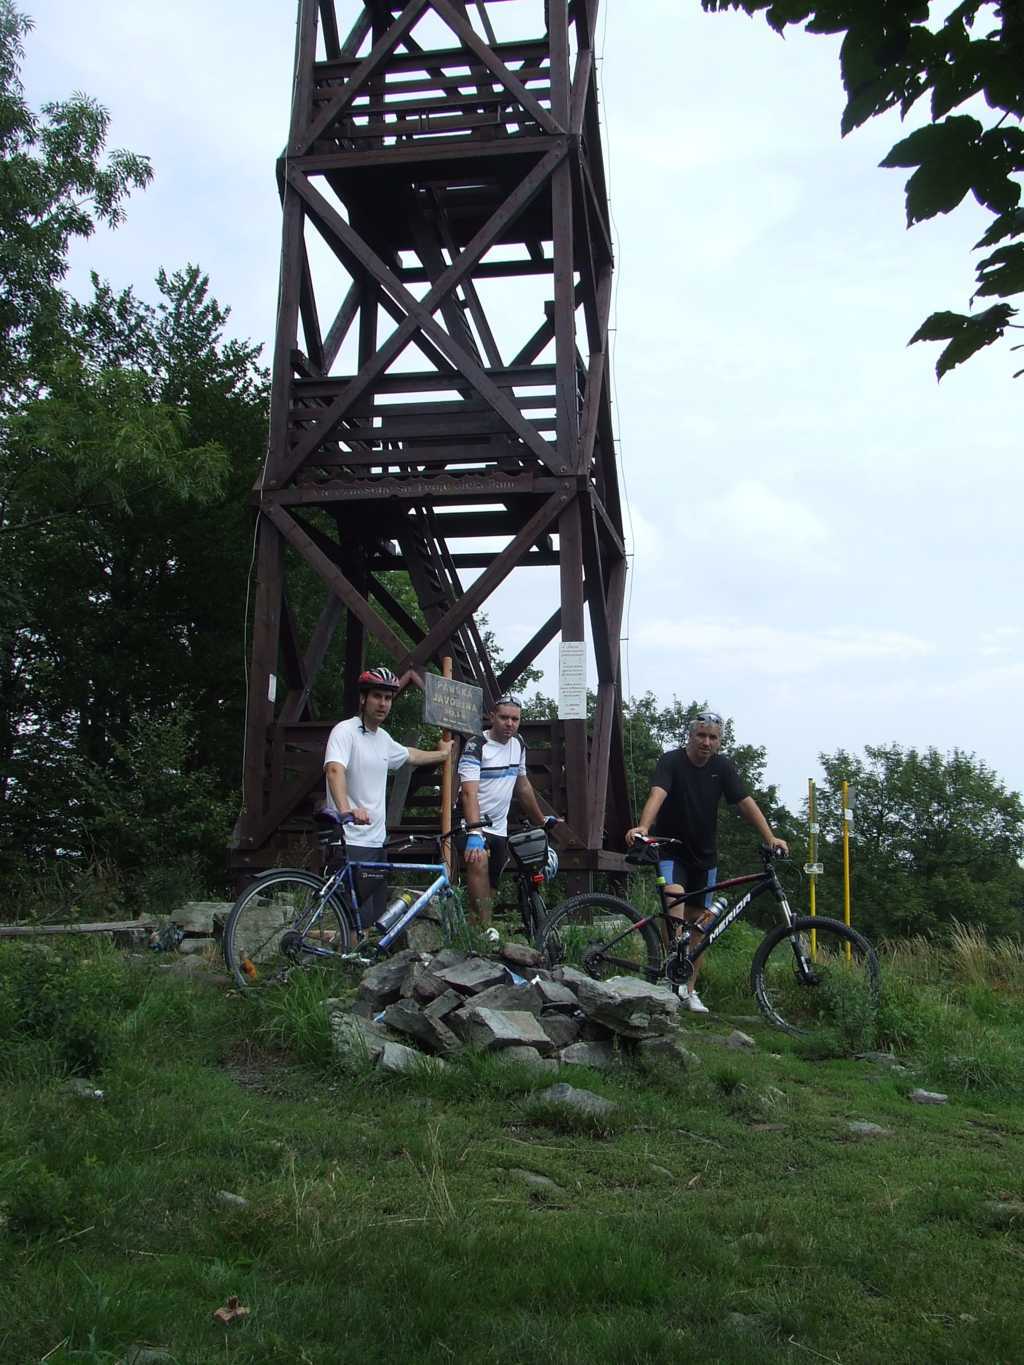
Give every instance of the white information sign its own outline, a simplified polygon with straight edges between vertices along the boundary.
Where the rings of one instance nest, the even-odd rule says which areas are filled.
[[[559,685],[558,718],[562,720],[586,720],[587,711],[586,644],[582,641],[561,641],[559,649]]]

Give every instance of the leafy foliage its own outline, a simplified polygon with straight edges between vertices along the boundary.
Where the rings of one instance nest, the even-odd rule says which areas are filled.
[[[237,784],[243,704],[244,602],[251,532],[246,502],[263,453],[267,386],[255,346],[224,339],[226,317],[198,266],[158,274],[156,304],[93,279],[92,297],[79,302],[62,288],[71,243],[122,219],[129,191],[146,184],[151,174],[147,159],[124,151],[104,152],[108,115],[84,95],[32,112],[23,98],[18,72],[30,21],[0,0],[0,497],[0,863],[8,872],[35,858],[103,869],[104,881],[139,872],[141,827],[155,835],[149,851],[189,859],[200,879],[220,874],[227,796]],[[181,837],[156,837],[153,803],[163,800],[162,820],[180,819]]]
[[[923,752],[893,744],[866,747],[864,759],[841,751],[820,757],[830,784],[819,792],[817,813],[822,833],[820,856],[825,865],[825,887],[841,885],[841,781],[845,777],[854,792],[854,819],[851,831],[851,880],[856,924],[871,938],[949,930],[956,924],[979,925],[997,933],[1020,932],[1024,925],[1024,874],[1018,861],[1024,852],[1024,805],[981,760],[959,750],[945,756],[934,749]]]
[[[906,184],[907,226],[955,209],[969,193],[996,218],[976,246],[977,250],[1010,238],[1011,242],[976,266],[978,286],[973,296],[1006,299],[1024,291],[1024,216],[1020,206],[1024,151],[1024,14],[1012,0],[965,0],[951,8],[917,0],[702,0],[705,10],[741,9],[751,15],[763,11],[770,26],[782,35],[789,25],[803,24],[809,33],[844,33],[839,60],[847,101],[842,120],[843,135],[877,115],[898,107],[902,117],[928,95],[931,121],[896,144],[880,164],[884,167],[914,168]],[[935,368],[939,377],[1006,333],[1017,310],[1003,302],[976,316],[941,311],[930,316],[910,341],[947,341]],[[952,113],[967,103],[979,116],[986,105],[994,121],[988,126],[972,114]]]

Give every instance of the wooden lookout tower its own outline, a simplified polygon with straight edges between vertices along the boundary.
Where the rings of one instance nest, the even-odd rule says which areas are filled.
[[[588,641],[596,664],[596,709],[589,719],[531,722],[526,729],[533,784],[570,826],[562,864],[578,873],[617,866],[629,817],[622,743],[619,650],[626,566],[609,397],[608,333],[613,261],[598,112],[594,46],[599,0],[300,0],[291,132],[277,171],[283,207],[283,243],[268,452],[257,490],[258,531],[244,776],[245,801],[230,853],[237,875],[281,861],[288,845],[308,837],[312,797],[321,790],[324,740],[337,715],[315,715],[313,686],[335,635],[344,639],[344,670],[351,689],[370,637],[394,671],[434,669],[450,655],[456,676],[498,696],[551,641]],[[535,616],[529,642],[497,673],[473,616],[509,577],[521,590],[520,620]],[[393,570],[407,575],[420,609],[419,621],[395,596]],[[545,565],[554,590],[542,611],[530,581]],[[300,576],[307,626],[295,607]],[[310,584],[321,602],[309,617]]]

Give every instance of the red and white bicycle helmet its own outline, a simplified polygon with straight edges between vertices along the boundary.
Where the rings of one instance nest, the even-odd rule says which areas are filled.
[[[399,679],[391,670],[385,667],[376,667],[364,671],[359,675],[358,686],[360,692],[372,690],[382,690],[396,692],[400,689]]]

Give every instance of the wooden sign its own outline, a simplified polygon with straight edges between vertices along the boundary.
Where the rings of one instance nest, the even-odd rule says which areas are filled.
[[[474,685],[446,678],[427,672],[424,677],[424,722],[465,735],[476,734],[482,730],[483,693],[481,688]]]

